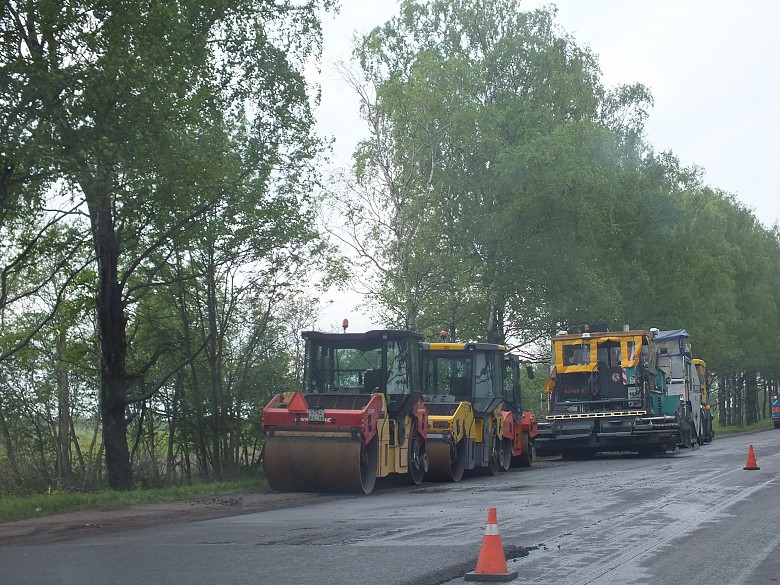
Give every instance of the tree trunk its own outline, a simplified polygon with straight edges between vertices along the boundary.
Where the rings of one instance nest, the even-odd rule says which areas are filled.
[[[195,449],[195,456],[198,461],[199,473],[202,480],[206,482],[210,482],[210,475],[207,463],[206,426],[203,410],[203,399],[201,393],[200,380],[196,363],[192,360],[189,366],[191,374],[191,401],[184,400],[184,393],[182,393],[181,407],[182,420],[187,422],[190,427],[194,427],[192,438]],[[183,276],[182,262],[181,257],[177,255],[177,270],[179,287],[178,296],[183,342],[189,356],[193,354],[191,327],[187,308],[189,303],[187,290]],[[184,452],[186,474],[188,485],[191,479],[191,454],[188,448],[188,440],[189,432],[187,426],[182,425],[182,431],[184,433],[182,441]],[[188,407],[188,403],[192,405],[193,414]]]
[[[207,268],[207,309],[209,338],[207,348],[207,356],[210,373],[210,381],[212,448],[212,467],[215,478],[219,481],[224,481],[223,458],[225,454],[222,442],[224,429],[223,419],[226,407],[222,399],[222,381],[221,370],[222,348],[222,339],[217,317],[218,305],[218,296],[213,253],[209,255],[209,264]]]
[[[739,373],[732,374],[732,393],[734,404],[733,424],[739,427],[744,426],[744,394],[743,390],[744,386],[744,380],[743,375]]]
[[[127,423],[125,412],[128,384],[126,369],[126,320],[122,295],[122,288],[118,278],[118,270],[120,243],[115,227],[110,189],[89,180],[82,180],[81,185],[85,195],[90,215],[93,240],[98,268],[98,287],[96,297],[98,331],[101,357],[101,418],[103,425],[103,439],[109,485],[114,490],[128,490],[132,488],[132,475],[127,438]]]
[[[3,412],[2,400],[0,400],[0,434],[2,437],[2,442],[11,473],[17,486],[22,486],[22,478],[17,464],[15,447]]]
[[[62,327],[58,338],[56,362],[56,377],[58,393],[58,415],[57,454],[57,463],[58,477],[60,484],[67,486],[71,483],[72,469],[72,459],[70,446],[71,428],[69,376],[64,359],[67,343],[66,327]]]
[[[717,395],[718,415],[718,422],[719,426],[724,427],[728,425],[727,395],[728,393],[726,382],[726,376],[721,374],[718,378],[718,391]]]
[[[174,386],[174,390],[169,413],[166,464],[165,484],[169,486],[173,484],[173,476],[175,464],[175,456],[174,449],[176,434],[178,430],[179,396],[183,393],[184,383],[183,372],[178,372],[175,377]]]

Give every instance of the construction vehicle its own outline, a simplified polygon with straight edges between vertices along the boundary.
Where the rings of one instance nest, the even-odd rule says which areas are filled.
[[[771,409],[772,407],[771,417],[774,425],[774,429],[780,429],[780,395],[775,395],[771,397]]]
[[[539,455],[561,455],[565,458],[579,459],[592,457],[598,451],[636,451],[643,455],[674,450],[681,444],[691,444],[691,416],[678,395],[668,394],[666,374],[656,363],[657,357],[655,338],[657,330],[631,330],[626,326],[623,331],[612,332],[605,326],[584,325],[570,332],[562,331],[552,338],[552,369],[544,388],[549,402],[547,420],[538,424],[536,447]]]
[[[274,396],[264,409],[262,424],[265,433],[264,460],[265,473],[270,487],[278,491],[306,491],[348,493],[371,493],[377,479],[392,474],[405,474],[411,484],[420,484],[427,468],[426,437],[428,426],[427,410],[421,399],[419,350],[423,335],[415,332],[394,330],[374,330],[363,333],[346,333],[347,323],[345,319],[344,333],[302,332],[305,343],[304,383],[302,392],[285,392]]]
[[[504,458],[511,466],[522,467],[529,467],[533,465],[536,456],[535,442],[538,431],[536,416],[532,411],[524,410],[521,394],[520,376],[521,366],[520,358],[517,354],[507,353],[504,359],[504,400],[502,404],[503,429],[502,434],[502,443],[505,454]],[[526,371],[529,378],[534,379],[533,367],[526,365]]]
[[[705,420],[701,406],[702,402],[701,385],[696,368],[694,367],[689,336],[685,329],[675,329],[657,332],[654,339],[657,350],[657,366],[665,372],[667,380],[667,392],[669,396],[677,396],[681,407],[690,416],[690,434],[694,442],[700,445],[705,443]]]
[[[533,413],[523,411],[520,396],[518,358],[508,354],[505,346],[491,343],[423,343],[422,356],[424,401],[429,414],[429,430],[427,436],[427,451],[429,458],[429,470],[426,477],[435,481],[459,481],[466,471],[472,470],[493,475],[509,468],[514,458],[520,465],[533,463],[533,440],[537,431]]]
[[[704,442],[709,444],[714,438],[714,418],[711,401],[712,399],[709,389],[709,373],[706,362],[702,359],[694,358],[692,362],[696,372],[700,386],[701,402],[701,414],[704,437]]]

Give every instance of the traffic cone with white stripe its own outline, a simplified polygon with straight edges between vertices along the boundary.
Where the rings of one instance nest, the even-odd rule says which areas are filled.
[[[754,452],[752,443],[749,447],[748,458],[746,464],[743,468],[745,470],[759,470],[760,468],[757,463]]]
[[[511,580],[519,576],[517,571],[511,572],[507,570],[506,560],[498,529],[496,507],[489,508],[488,520],[477,564],[476,570],[468,573],[464,577],[464,581],[502,582]]]

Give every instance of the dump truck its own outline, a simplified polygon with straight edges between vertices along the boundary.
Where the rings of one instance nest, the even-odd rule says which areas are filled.
[[[709,386],[709,372],[705,361],[695,357],[692,361],[694,367],[700,384],[701,406],[701,417],[703,421],[704,439],[705,444],[711,442],[714,438],[714,416],[712,410],[712,398]]]
[[[669,395],[665,371],[657,366],[656,330],[632,330],[625,326],[623,331],[612,332],[605,326],[585,325],[568,332],[562,331],[552,337],[552,368],[544,389],[548,402],[548,413],[545,420],[539,423],[536,447],[539,455],[561,455],[565,458],[579,459],[592,457],[596,452],[615,451],[635,451],[643,455],[674,450],[681,444],[691,444],[691,417],[679,395]]]
[[[420,484],[427,469],[426,436],[428,429],[428,413],[421,399],[419,351],[423,336],[416,332],[400,330],[374,330],[362,333],[348,333],[344,333],[302,332],[305,345],[303,391],[283,392],[273,397],[263,410],[262,426],[265,434],[264,467],[269,486],[276,491],[306,491],[368,494],[374,489],[376,479],[393,474],[405,475],[411,484]]]
[[[536,433],[535,418],[532,413],[523,411],[520,398],[518,358],[508,355],[506,345],[472,342],[464,343],[424,343],[422,351],[424,401],[429,415],[429,427],[427,437],[427,451],[429,458],[429,470],[426,477],[434,481],[459,481],[468,470],[495,475],[498,471],[510,469],[513,459],[520,464],[530,465],[533,461],[533,439]]]

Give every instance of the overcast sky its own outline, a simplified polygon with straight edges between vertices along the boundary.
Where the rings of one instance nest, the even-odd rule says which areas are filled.
[[[521,0],[521,7],[528,10],[552,4],[558,8],[556,22],[582,46],[588,46],[598,57],[606,87],[639,81],[650,88],[655,102],[646,125],[648,139],[656,151],[672,150],[684,165],[697,165],[705,170],[705,183],[732,193],[768,227],[780,219],[780,182],[776,175],[780,135],[780,47],[778,31],[780,4],[777,0],[645,0]],[[324,18],[324,48],[322,77],[322,104],[317,111],[319,132],[336,137],[336,159],[345,164],[357,140],[367,133],[358,115],[357,100],[335,73],[334,63],[349,60],[353,34],[363,34],[397,14],[397,0],[341,0],[341,14]]]

